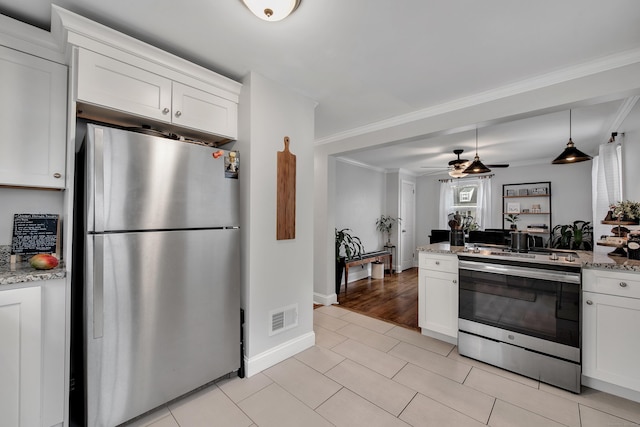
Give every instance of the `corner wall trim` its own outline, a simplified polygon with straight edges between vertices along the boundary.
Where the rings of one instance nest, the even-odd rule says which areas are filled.
[[[306,349],[315,345],[315,333],[312,331],[308,333],[281,344],[251,358],[244,357],[246,372],[246,376],[250,377]]]

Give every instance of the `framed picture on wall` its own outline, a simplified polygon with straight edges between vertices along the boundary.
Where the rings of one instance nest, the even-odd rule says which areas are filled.
[[[507,213],[520,213],[520,203],[517,203],[511,202],[507,204]]]

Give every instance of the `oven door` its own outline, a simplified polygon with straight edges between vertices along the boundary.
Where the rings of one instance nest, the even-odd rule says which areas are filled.
[[[579,349],[580,343],[579,309],[580,305],[580,273],[576,271],[562,271],[525,267],[521,265],[510,265],[504,262],[498,264],[461,260],[459,264],[459,307],[460,329],[476,334],[487,324],[490,331],[511,331],[504,334],[510,339],[514,336],[533,337],[536,342],[552,342]]]

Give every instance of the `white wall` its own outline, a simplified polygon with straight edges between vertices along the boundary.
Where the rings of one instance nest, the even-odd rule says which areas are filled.
[[[378,169],[365,167],[337,158],[336,162],[335,175],[335,227],[339,230],[345,228],[352,229],[352,234],[360,238],[365,252],[369,252],[382,249],[386,238],[376,229],[376,220],[383,214],[387,214],[385,206],[387,199],[385,189],[385,172]],[[370,275],[370,265],[363,265],[363,267],[350,270],[349,275],[349,281],[352,282]]]
[[[235,147],[240,151],[241,225],[243,238],[242,255],[242,304],[245,311],[245,362],[248,376],[252,375],[314,344],[313,323],[313,182],[314,166],[313,161],[314,103],[252,72],[243,82],[239,111],[239,137]],[[296,226],[295,239],[276,241],[276,166],[277,152],[283,150],[283,136],[290,136],[290,150],[296,157]],[[297,304],[298,310],[298,327],[269,337],[270,311]]]
[[[376,221],[382,214],[386,214],[385,171],[360,166],[337,159],[336,164],[335,218],[336,229],[348,228],[361,239],[365,251],[369,252],[382,249],[385,239],[380,232],[376,230]]]

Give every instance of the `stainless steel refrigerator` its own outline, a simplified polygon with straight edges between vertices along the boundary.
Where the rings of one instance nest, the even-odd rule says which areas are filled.
[[[241,364],[240,344],[239,217],[238,171],[236,154],[205,146],[98,125],[89,124],[83,148],[78,156],[78,170],[76,216],[82,218],[76,229],[78,253],[74,258],[79,271],[74,271],[72,288],[72,385],[71,412],[76,424],[111,427],[120,424],[214,380],[238,370]]]

